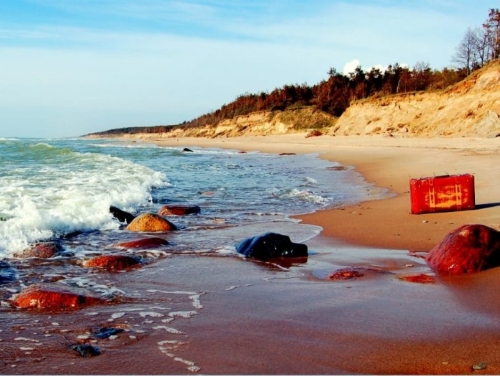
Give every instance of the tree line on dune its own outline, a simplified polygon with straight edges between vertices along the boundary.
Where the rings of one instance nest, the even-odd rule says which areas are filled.
[[[270,92],[263,92],[256,94],[246,93],[237,97],[233,102],[225,104],[215,111],[175,126],[175,128],[196,128],[208,125],[213,125],[225,120],[259,111],[273,111],[298,108],[308,106],[338,117],[346,110],[353,101],[399,94],[442,90],[463,80],[474,71],[500,57],[500,9],[489,9],[488,18],[481,28],[468,28],[452,59],[457,66],[440,70],[432,69],[428,63],[420,62],[411,68],[396,63],[383,70],[374,67],[365,72],[360,65],[351,73],[345,75],[332,68],[328,71],[328,78],[315,85],[300,84],[285,85]],[[154,126],[152,127],[136,127],[116,129],[100,133],[162,133],[172,130],[174,126]]]

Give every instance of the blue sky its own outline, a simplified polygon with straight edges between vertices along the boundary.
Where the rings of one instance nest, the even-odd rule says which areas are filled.
[[[387,66],[396,62],[412,67],[419,61],[440,69],[451,66],[451,58],[468,27],[481,26],[494,2],[479,0],[371,0],[338,1],[334,0],[258,0],[254,1],[200,0],[13,0],[0,2],[0,137],[70,137],[120,127],[176,124],[214,110],[241,94],[270,91],[285,84],[315,84],[326,78],[328,70],[333,67],[339,71],[358,62],[365,69],[377,65]]]

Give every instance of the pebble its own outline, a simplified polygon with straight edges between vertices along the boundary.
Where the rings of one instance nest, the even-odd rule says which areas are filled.
[[[473,365],[472,368],[474,370],[483,370],[487,368],[486,364],[484,362],[480,362],[478,363]]]

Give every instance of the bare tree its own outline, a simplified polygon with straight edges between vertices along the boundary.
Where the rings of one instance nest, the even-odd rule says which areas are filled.
[[[469,27],[466,32],[461,42],[457,47],[455,55],[453,55],[452,60],[453,62],[458,64],[460,69],[461,68],[466,70],[467,75],[469,75],[474,67],[477,67],[477,62],[478,58],[477,53],[477,47],[480,43],[479,41],[480,39],[475,30]]]
[[[490,50],[490,60],[498,59],[500,56],[500,9],[490,9],[487,22],[483,24],[483,28],[485,31],[486,38],[488,42]]]

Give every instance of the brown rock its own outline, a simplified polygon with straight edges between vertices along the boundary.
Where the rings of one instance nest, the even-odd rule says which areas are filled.
[[[176,229],[176,226],[164,218],[158,215],[150,213],[144,213],[135,218],[126,228],[126,229],[130,231],[143,232],[166,232],[171,231]]]
[[[364,274],[354,268],[344,268],[336,271],[328,276],[329,281],[330,280],[347,280],[352,279],[359,278],[364,276]]]
[[[159,247],[164,245],[168,245],[168,241],[164,239],[156,237],[150,237],[152,238],[147,238],[139,239],[127,242],[123,242],[116,244],[116,247],[131,248],[154,248]]]
[[[415,283],[427,284],[431,284],[435,283],[435,277],[431,275],[425,274],[416,274],[418,275],[413,275],[403,276],[399,277],[399,279],[405,281]]]
[[[88,267],[101,268],[106,269],[110,271],[116,271],[128,269],[134,267],[140,266],[141,263],[140,258],[132,256],[126,255],[120,255],[113,254],[109,255],[103,255],[97,256],[84,262],[84,266]]]
[[[184,215],[195,214],[200,213],[200,207],[196,205],[189,206],[183,205],[163,205],[159,210],[157,214],[161,216],[176,215],[180,216]]]
[[[16,257],[23,258],[50,258],[56,256],[65,250],[59,243],[53,242],[42,242],[34,244],[31,248],[27,249],[16,255]]]
[[[60,284],[36,284],[28,287],[24,290],[15,298],[14,303],[17,307],[22,308],[53,309],[74,309],[96,304],[102,304],[107,302],[106,300],[93,295],[85,289],[78,288],[67,286]]]
[[[442,242],[433,248],[429,253],[426,259],[429,266],[438,272],[454,274],[467,273],[472,273],[499,266],[500,264],[500,232],[483,225],[476,224],[474,225],[464,225],[451,232],[444,238]]]
[[[306,138],[322,136],[324,134],[321,131],[317,130],[312,130],[304,137]]]

